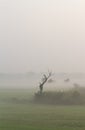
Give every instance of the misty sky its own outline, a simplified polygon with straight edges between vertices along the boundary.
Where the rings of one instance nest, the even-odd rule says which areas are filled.
[[[57,72],[85,72],[85,0],[0,0],[0,72],[18,72],[39,71],[37,72],[45,71],[49,69],[50,69]]]

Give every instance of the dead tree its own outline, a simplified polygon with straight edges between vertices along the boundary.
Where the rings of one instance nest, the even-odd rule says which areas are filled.
[[[53,72],[48,72],[48,75],[44,74],[42,80],[39,84],[39,87],[40,91],[39,91],[41,95],[43,91],[43,87],[50,77],[51,77],[52,73]]]

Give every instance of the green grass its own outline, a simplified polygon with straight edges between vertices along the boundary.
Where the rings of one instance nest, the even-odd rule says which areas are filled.
[[[30,103],[29,100],[31,98],[31,94],[33,94],[33,92],[28,90],[18,90],[18,91],[16,90],[12,91],[14,90],[8,91],[9,90],[4,90],[0,92],[0,130],[85,130],[85,106],[58,106],[42,105]],[[13,98],[15,98],[16,97],[20,101],[24,99],[28,99],[28,103],[27,100],[24,104],[24,102],[14,102]]]

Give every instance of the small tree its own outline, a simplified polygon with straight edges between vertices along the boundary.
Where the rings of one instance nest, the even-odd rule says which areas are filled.
[[[42,79],[40,83],[39,82],[39,87],[40,91],[39,91],[41,95],[43,91],[43,87],[50,77],[51,77],[52,73],[53,72],[48,72],[48,75],[44,74]]]

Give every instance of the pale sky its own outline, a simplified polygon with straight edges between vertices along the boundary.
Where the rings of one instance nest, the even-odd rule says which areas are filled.
[[[85,0],[0,0],[0,72],[18,72],[39,71],[37,72],[45,71],[49,69],[53,70],[55,72],[85,72]]]

